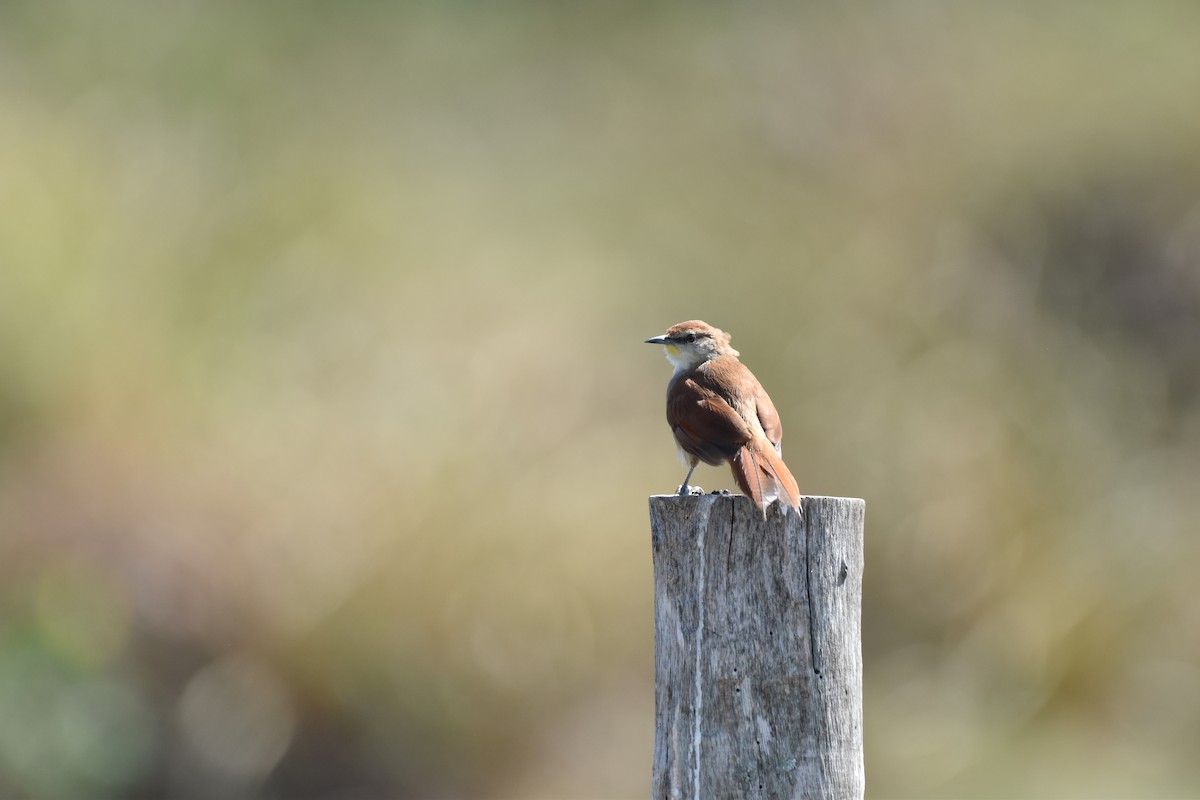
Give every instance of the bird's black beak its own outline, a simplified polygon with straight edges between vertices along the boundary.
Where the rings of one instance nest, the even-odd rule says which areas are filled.
[[[668,337],[664,335],[659,336],[653,337],[645,340],[644,339],[645,343],[658,344],[666,344],[668,341]]]

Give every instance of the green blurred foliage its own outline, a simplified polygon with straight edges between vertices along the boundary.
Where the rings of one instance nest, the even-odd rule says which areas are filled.
[[[1188,3],[745,5],[696,4],[80,2],[7,2],[0,11],[0,776],[0,795],[33,797],[642,797],[653,741],[652,606],[645,495],[669,490],[683,477],[661,411],[668,366],[640,340],[693,316],[725,328],[774,397],[786,426],[787,459],[806,493],[863,496],[868,504],[864,641],[869,797],[1182,797],[1200,794],[1200,613],[1194,599],[1200,460],[1200,53],[1194,45],[1200,10]],[[730,487],[725,470],[700,470],[703,486]]]

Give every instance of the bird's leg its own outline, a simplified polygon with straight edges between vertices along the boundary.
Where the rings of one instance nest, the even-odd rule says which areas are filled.
[[[686,475],[684,480],[678,490],[678,496],[689,496],[692,491],[692,487],[689,486],[689,480],[699,461],[693,461]],[[699,493],[703,493],[702,489]]]

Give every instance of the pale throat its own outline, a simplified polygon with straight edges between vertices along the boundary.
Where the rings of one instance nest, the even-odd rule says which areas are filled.
[[[665,357],[674,367],[674,376],[691,369],[707,360],[710,355],[694,348],[682,348],[673,344],[666,344],[664,348]]]

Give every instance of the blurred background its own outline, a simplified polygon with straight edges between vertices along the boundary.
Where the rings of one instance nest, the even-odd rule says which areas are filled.
[[[30,2],[0,8],[0,797],[25,798],[634,798],[647,796],[653,732],[653,622],[647,495],[673,490],[684,474],[662,415],[669,364],[641,340],[692,317],[726,328],[781,410],[788,462],[805,492],[866,498],[865,703],[869,798],[1111,798],[1200,796],[1200,541],[1200,7],[1190,3],[822,4],[608,3]],[[700,468],[694,481],[708,489],[732,487],[727,469]]]

